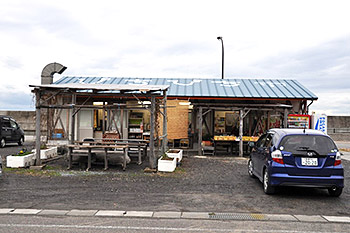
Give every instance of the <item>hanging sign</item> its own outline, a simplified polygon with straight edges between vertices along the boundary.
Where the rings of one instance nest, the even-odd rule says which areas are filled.
[[[312,116],[315,118],[313,119],[314,129],[317,130],[321,131],[326,134],[327,134],[327,115],[323,114],[318,115],[318,114]]]

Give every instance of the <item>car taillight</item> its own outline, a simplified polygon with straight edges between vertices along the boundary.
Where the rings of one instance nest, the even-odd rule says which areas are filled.
[[[337,152],[336,154],[335,163],[334,161],[334,166],[340,165],[341,163],[341,156],[340,152]]]
[[[273,151],[271,154],[271,156],[273,161],[276,162],[280,164],[284,164],[282,153],[280,150],[275,150],[277,151]]]

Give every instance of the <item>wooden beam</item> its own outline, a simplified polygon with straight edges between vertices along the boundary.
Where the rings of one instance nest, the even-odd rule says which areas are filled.
[[[156,167],[156,162],[154,146],[154,142],[155,124],[155,98],[153,95],[151,98],[151,107],[150,128],[150,142],[149,147],[150,145],[150,151],[149,162],[151,169],[155,169]]]
[[[36,150],[36,157],[35,164],[36,166],[40,166],[41,164],[40,152],[41,144],[41,124],[40,126],[41,121],[41,117],[40,100],[41,98],[39,89],[35,92],[36,98],[36,142],[35,146]]]
[[[202,107],[199,107],[198,116],[198,130],[199,128],[198,137],[198,155],[202,155],[202,147],[201,143],[202,143],[203,125],[203,111]]]
[[[166,106],[163,109],[163,135],[164,137],[162,141],[163,143],[162,150],[162,154],[166,152],[167,150],[168,143],[167,132],[167,110],[166,105],[167,107],[167,95],[166,91],[163,91],[163,97],[164,95],[163,102],[163,106]]]
[[[75,140],[75,108],[74,108],[76,101],[76,96],[74,93],[72,96],[72,105],[71,114],[70,119],[71,117],[71,122],[70,139],[70,144],[74,144],[73,143]]]
[[[288,109],[285,109],[284,112],[284,116],[283,127],[286,128],[287,128],[288,122]]]
[[[240,111],[240,117],[239,121],[240,119],[239,132],[239,140],[240,138],[239,145],[239,156],[242,157],[243,157],[243,122],[244,116],[243,118],[244,112],[243,114],[244,110],[242,108]]]

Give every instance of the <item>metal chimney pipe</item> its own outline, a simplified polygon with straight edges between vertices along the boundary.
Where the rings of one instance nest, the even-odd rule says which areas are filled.
[[[53,82],[53,75],[56,73],[61,74],[68,68],[58,63],[54,62],[55,63],[51,63],[47,65],[46,65],[42,71],[41,78],[41,84],[52,84]]]

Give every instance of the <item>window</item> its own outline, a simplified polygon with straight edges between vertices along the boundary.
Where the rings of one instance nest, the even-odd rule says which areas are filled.
[[[8,128],[12,127],[11,126],[10,121],[8,120],[3,120],[3,127]]]
[[[307,152],[314,151],[318,153],[320,155],[326,155],[336,148],[336,147],[333,141],[329,138],[324,136],[312,135],[291,135],[283,138],[279,146],[283,146],[283,150],[286,151],[290,152],[294,154],[304,154]]]
[[[262,135],[259,139],[256,144],[257,147],[259,148],[264,146],[266,140],[267,134],[263,134],[265,135]]]
[[[274,134],[269,133],[269,135],[268,133],[263,147],[271,147],[273,144],[273,139],[272,141],[273,135]]]
[[[17,129],[18,128],[17,123],[11,120],[10,119],[10,124],[11,128]]]

